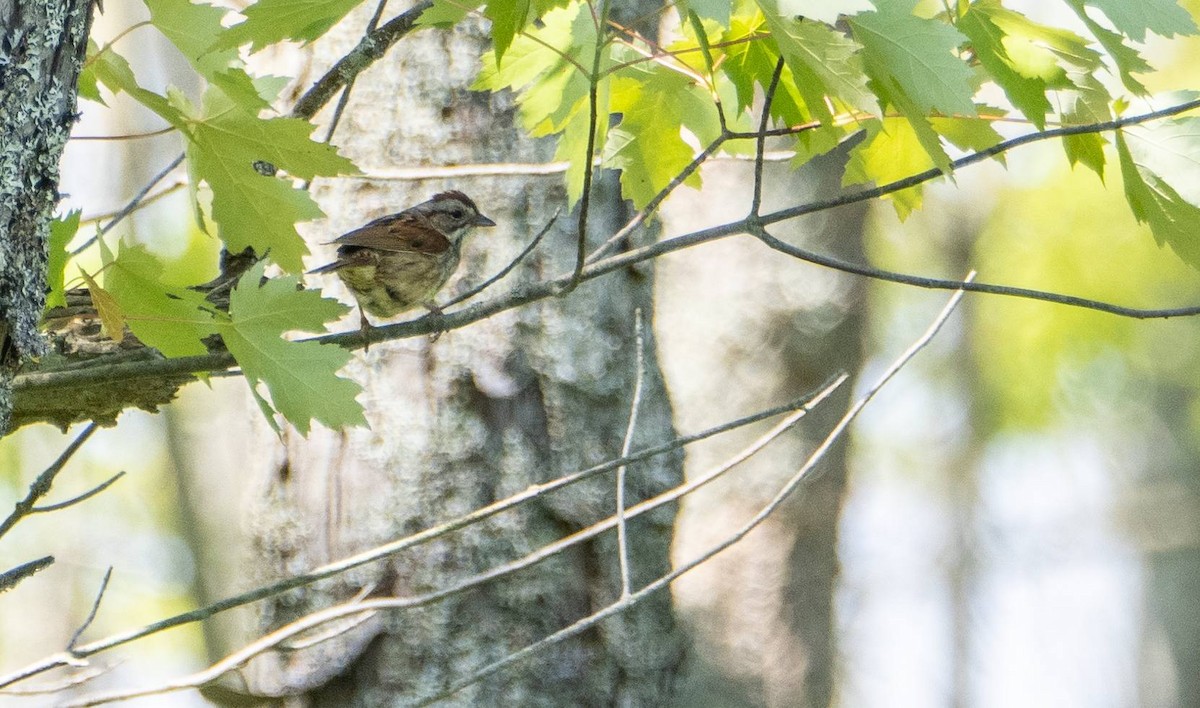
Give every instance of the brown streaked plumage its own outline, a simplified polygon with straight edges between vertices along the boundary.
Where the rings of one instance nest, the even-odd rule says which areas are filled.
[[[432,298],[443,287],[458,266],[462,239],[476,226],[495,226],[493,221],[482,215],[473,201],[461,191],[447,191],[404,211],[377,219],[330,242],[338,245],[337,260],[308,272],[313,274],[336,273],[354,295],[359,304],[364,333],[370,326],[365,313],[380,317],[391,317],[422,305],[436,311]]]

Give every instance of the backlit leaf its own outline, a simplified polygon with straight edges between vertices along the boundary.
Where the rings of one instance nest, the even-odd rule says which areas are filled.
[[[287,40],[310,42],[323,34],[363,1],[361,0],[260,0],[240,11],[246,20],[228,29],[209,46],[215,50],[225,50],[249,43],[253,53],[268,45]]]
[[[1187,263],[1200,270],[1200,167],[1194,158],[1200,148],[1200,118],[1182,118],[1162,122],[1152,128],[1116,132],[1115,136],[1125,195],[1137,220],[1149,225],[1156,240],[1160,245],[1167,244]]]
[[[81,211],[73,210],[64,217],[56,219],[50,222],[48,251],[47,284],[49,289],[45,306],[49,308],[66,305],[64,276],[66,265],[70,255],[67,249],[69,244],[76,234],[80,223]]]
[[[1165,37],[1171,37],[1177,34],[1189,35],[1197,33],[1197,27],[1185,8],[1176,0],[1085,0],[1086,4],[1099,9],[1106,15],[1116,29],[1136,41],[1141,42],[1145,40],[1146,32],[1150,31]]]
[[[202,354],[207,351],[201,340],[215,331],[210,306],[200,293],[184,288],[174,288],[164,285],[161,278],[162,264],[144,246],[123,244],[115,257],[101,240],[100,244],[102,256],[105,263],[105,287],[124,313],[128,326],[138,339],[169,357],[175,357]]]
[[[116,300],[108,291],[101,287],[93,277],[80,267],[79,271],[87,286],[91,300],[101,321],[103,334],[112,340],[119,342],[123,340],[124,336],[125,319],[122,311]]]

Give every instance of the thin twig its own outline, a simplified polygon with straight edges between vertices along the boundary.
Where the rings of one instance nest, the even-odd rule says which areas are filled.
[[[46,513],[63,509],[82,502],[98,494],[106,489],[126,474],[124,471],[120,471],[106,481],[86,492],[61,502],[45,505],[32,507],[29,512],[30,514],[41,513]]]
[[[13,511],[0,525],[0,537],[2,537],[22,519],[32,513],[37,501],[48,493],[56,477],[66,464],[77,451],[98,429],[98,425],[94,422],[88,424],[81,432],[63,451],[55,461],[40,474],[35,479],[30,485],[25,498],[17,502]]]
[[[50,566],[55,560],[53,556],[47,556],[26,562],[0,574],[0,592],[4,592],[14,587],[26,578]]]
[[[342,89],[333,114],[329,122],[328,129],[323,140],[325,144],[330,144],[346,108],[357,79],[357,75],[349,78]],[[388,0],[379,0],[373,16],[369,20],[364,32],[364,41],[371,36],[376,29]],[[312,179],[303,181],[302,189],[307,191],[311,185]]]
[[[187,185],[186,181],[178,180],[173,184],[159,191],[144,198],[137,206],[134,211],[141,209],[181,189]],[[81,218],[80,225],[94,223],[113,218],[120,212],[120,209],[108,212]],[[77,255],[76,252],[71,255]]]
[[[416,705],[426,705],[449,697],[458,691],[543,649],[586,631],[608,618],[626,610],[653,594],[666,588],[677,578],[701,565],[738,542],[758,526],[784,502],[807,477],[832,446],[843,434],[849,425],[884,385],[901,369],[935,336],[963,296],[962,290],[956,292],[924,334],[906,350],[862,396],[856,401],[799,469],[764,507],[734,533],[695,558],[680,566],[633,594],[623,598],[567,627],[483,667],[458,680],[441,693],[419,701]]]
[[[393,44],[416,28],[416,21],[424,11],[432,6],[432,0],[422,0],[365,36],[358,45],[329,69],[296,103],[292,111],[292,116],[310,119],[346,84],[384,55]]]
[[[355,614],[363,615],[350,623],[347,628],[351,629],[367,619],[376,612],[376,608],[367,608],[354,612],[345,612],[345,607],[359,607],[357,602],[347,605],[340,605],[309,615],[278,629],[235,651],[203,670],[154,687],[130,690],[118,690],[105,693],[99,693],[61,704],[63,708],[83,708],[115,702],[197,688],[213,682],[226,673],[241,667],[256,656],[279,646],[290,638],[331,621]],[[325,636],[326,640],[338,635],[339,631]],[[375,604],[370,602],[361,604]]]
[[[71,252],[72,257],[78,255],[95,243],[125,218],[135,211],[153,188],[183,162],[186,153],[181,153],[156,175],[106,224],[98,230],[97,234],[89,239],[82,245]]]
[[[349,79],[342,90],[333,115],[330,120],[329,127],[324,139],[325,144],[330,143],[339,124],[358,76],[354,76]],[[369,38],[376,29],[387,4],[388,0],[379,0],[373,16],[369,19],[364,32],[364,39]]]
[[[588,256],[586,262],[592,263],[611,252],[650,217],[654,214],[662,203],[675,189],[681,185],[706,161],[723,145],[726,139],[724,133],[715,139],[702,151],[642,208],[634,216],[629,222]]]
[[[643,395],[645,366],[645,337],[642,312],[641,308],[636,308],[635,315],[636,369],[634,387],[627,427],[622,445],[620,457],[628,457],[631,447]],[[625,510],[625,491],[627,464],[617,467],[616,478],[616,501],[617,537],[621,586],[621,597],[627,597],[630,593],[630,578]]]
[[[444,309],[470,299],[505,277],[509,273],[533,251],[544,236],[548,233],[562,211],[557,209],[546,225],[541,229],[524,249],[507,265],[494,275],[481,283],[454,297],[440,307]]]
[[[291,652],[303,650],[345,634],[360,626],[375,616],[377,612],[367,611],[360,615],[351,617],[348,621],[336,625],[328,630],[279,645],[281,649]],[[361,598],[355,601],[361,602]]]
[[[766,137],[765,133],[770,121],[770,113],[776,90],[777,90],[785,63],[781,53],[774,69],[770,83],[765,94],[756,146],[752,200],[749,215],[750,220],[755,221],[759,217],[762,199],[764,159]]]
[[[298,575],[227,598],[198,609],[172,616],[140,628],[121,633],[75,648],[74,655],[62,652],[44,658],[8,675],[0,676],[0,688],[54,668],[75,662],[77,657],[86,657],[167,629],[208,618],[226,610],[242,606],[310,584],[387,557],[474,524],[484,519],[565,487],[613,470],[619,465],[637,462],[678,449],[703,439],[789,412],[806,411],[814,407],[845,379],[844,375],[829,382],[813,395],[734,420],[697,433],[681,437],[636,452],[625,458],[609,461],[546,483],[532,486],[524,491],[452,520],[406,537],[317,568],[307,573]]]
[[[63,680],[44,685],[21,688],[11,688],[0,690],[0,695],[13,696],[27,696],[60,694],[68,689],[73,688],[113,670],[118,664],[114,663],[106,666],[90,666]]]
[[[864,276],[931,289],[958,290],[1027,299],[1081,308],[1134,319],[1157,319],[1200,315],[1200,305],[1165,308],[1141,308],[1035,289],[898,274],[794,249],[793,254],[816,264]],[[197,356],[95,365],[76,370],[20,373],[13,380],[13,390],[28,393],[50,389],[90,385],[117,379],[155,378],[229,369],[237,364],[228,351]],[[389,341],[458,329],[502,312],[561,294],[574,275],[569,275],[515,288],[510,293],[436,317],[427,317],[374,328],[372,341]],[[628,250],[585,266],[581,279],[588,280],[681,250],[734,235],[751,233],[747,219],[741,219]],[[1027,134],[951,162],[954,169],[978,163],[1017,147],[1055,137],[1105,132],[1180,114],[1200,107],[1199,99],[1160,110],[1097,124],[1066,127]],[[943,176],[936,168],[889,183],[761,215],[757,222],[766,225],[865,201],[906,189]],[[366,341],[357,329],[303,340],[360,349]]]
[[[343,604],[309,614],[271,633],[230,655],[210,668],[191,676],[151,688],[96,695],[67,705],[71,708],[80,708],[142,696],[153,695],[191,688],[210,682],[225,672],[241,665],[257,654],[282,644],[325,623],[366,612],[387,609],[409,609],[434,603],[537,564],[571,547],[611,530],[616,522],[613,516],[536,550],[517,560],[464,579],[451,587],[411,597],[380,598]],[[848,377],[843,373],[801,409],[797,410],[743,450],[708,473],[629,508],[628,518],[632,518],[673,502],[723,475],[758,452],[805,416],[809,410],[828,398]]]
[[[593,163],[596,156],[596,135],[598,124],[598,89],[600,80],[599,71],[606,44],[600,41],[609,5],[608,0],[600,0],[601,8],[598,14],[593,10],[594,18],[597,22],[597,38],[594,50],[591,71],[588,76],[589,84],[588,108],[589,112],[588,137],[585,154],[583,180],[577,227],[577,242],[575,267],[571,278],[561,290],[560,294],[564,295],[574,290],[581,281],[586,257],[587,230],[590,211],[590,200],[593,177],[595,170]]]
[[[71,135],[69,140],[74,141],[119,141],[134,140],[155,137],[170,134],[178,129],[172,125],[166,127],[147,132],[132,134],[128,134],[105,136],[103,135],[91,136]]]
[[[105,573],[95,598],[85,619],[73,634],[67,645],[67,651],[72,652],[79,639],[86,630],[92,623],[97,615],[101,603],[109,583],[112,573],[113,567],[109,566]]]

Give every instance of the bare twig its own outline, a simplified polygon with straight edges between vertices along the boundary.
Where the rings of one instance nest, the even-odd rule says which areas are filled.
[[[55,560],[53,556],[46,556],[41,558],[26,562],[0,574],[0,593],[13,588],[24,579],[50,566]]]
[[[73,653],[62,652],[48,656],[12,673],[0,676],[0,687],[7,686],[54,668],[75,663],[77,657],[86,657],[167,629],[208,618],[226,610],[241,606],[328,578],[443,536],[544,495],[598,475],[615,470],[619,465],[636,462],[678,449],[703,439],[789,412],[793,413],[789,421],[814,407],[846,379],[844,375],[829,382],[813,395],[638,451],[625,458],[609,461],[546,483],[532,486],[524,491],[460,517],[409,536],[317,568],[307,573],[298,575],[227,598],[198,609],[176,615],[142,627],[113,635],[75,648]]]
[[[760,213],[762,197],[764,160],[766,133],[770,120],[770,113],[776,90],[777,90],[785,63],[781,53],[774,69],[770,83],[765,94],[756,146],[752,200],[749,215],[750,223],[756,223]]]
[[[178,179],[175,183],[147,196],[135,207],[134,211],[141,209],[181,189],[187,185],[186,181]],[[89,224],[114,218],[122,210],[116,210],[81,218],[80,224]]]
[[[509,273],[533,251],[544,236],[548,233],[562,211],[557,209],[546,225],[541,229],[524,249],[507,265],[494,275],[481,283],[454,297],[440,307],[444,309],[464,301],[468,300],[502,279]]]
[[[299,99],[292,110],[292,116],[310,119],[330,100],[335,93],[385,54],[394,43],[416,29],[416,21],[424,11],[432,7],[432,0],[422,0],[410,8],[365,36],[354,49],[342,58]]]
[[[186,153],[181,153],[156,175],[119,211],[113,217],[109,222],[99,229],[96,235],[89,239],[82,245],[71,252],[72,256],[78,255],[95,243],[100,238],[109,232],[119,223],[137,209],[153,188],[183,162]]]
[[[637,423],[638,415],[643,395],[645,366],[645,337],[642,310],[638,307],[635,312],[636,371],[635,381],[627,427],[622,446],[620,458],[628,457]],[[618,553],[621,582],[621,597],[627,597],[630,593],[630,578],[625,510],[625,482],[627,466],[623,464],[616,469],[616,510]]]
[[[77,451],[95,432],[98,428],[97,423],[90,423],[81,432],[64,450],[56,460],[40,474],[30,485],[25,498],[17,502],[13,511],[0,525],[0,538],[4,535],[14,526],[25,517],[34,513],[36,502],[48,493],[56,477],[66,464]]]
[[[85,619],[73,634],[67,645],[67,651],[71,652],[82,635],[94,620],[98,612],[99,607],[109,583],[113,569],[111,565],[105,573],[95,598]]]
[[[571,277],[560,290],[560,294],[564,295],[574,290],[582,280],[586,256],[587,227],[589,218],[591,189],[595,167],[593,163],[596,156],[596,135],[598,124],[598,96],[600,77],[600,66],[607,44],[601,41],[603,29],[606,25],[609,3],[605,0],[600,0],[600,9],[598,13],[593,9],[593,13],[596,24],[597,39],[594,50],[591,71],[588,75],[589,87],[588,109],[589,113],[589,131],[585,154],[582,190],[579,207],[576,260],[574,271]]]
[[[357,79],[357,75],[349,78],[343,87],[328,126],[323,142],[327,144],[331,142],[345,110]],[[379,21],[385,9],[388,0],[379,0],[374,13],[368,22],[364,32],[364,41],[371,36],[376,29]],[[308,190],[313,180],[308,179],[303,184],[303,189]]]
[[[170,134],[178,129],[172,125],[166,127],[147,132],[132,134],[127,134],[106,136],[102,135],[94,136],[88,136],[72,135],[69,139],[73,141],[117,141],[134,140],[155,137]]]
[[[796,473],[792,475],[771,500],[736,532],[693,559],[629,596],[623,598],[559,631],[483,667],[458,680],[441,693],[419,701],[417,705],[426,705],[448,697],[460,690],[541,650],[584,632],[608,618],[626,610],[655,593],[669,587],[674,580],[704,563],[738,542],[758,526],[786,500],[805,479],[863,409],[884,385],[901,369],[935,336],[961,299],[964,292],[960,290],[954,295],[922,336],[908,348],[850,408]]]
[[[0,695],[19,696],[52,695],[61,693],[66,690],[83,684],[99,676],[111,671],[118,664],[113,664],[106,666],[89,666],[62,680],[43,685],[17,688],[9,688],[0,690]]]
[[[112,476],[112,477],[86,492],[66,500],[52,504],[37,506],[31,508],[29,514],[42,513],[47,513],[69,507],[84,501],[98,494],[106,489],[126,474],[123,470]]]
[[[355,83],[357,79],[357,74],[348,80],[342,90],[333,115],[330,120],[328,130],[324,139],[324,143],[330,143],[343,115]],[[379,0],[375,11],[365,29],[364,40],[368,39],[376,29],[387,4],[387,0]]]
[[[192,688],[211,682],[227,671],[242,665],[251,658],[326,623],[346,617],[384,609],[407,609],[430,604],[471,589],[539,563],[573,546],[611,530],[616,523],[613,516],[536,550],[520,559],[474,575],[448,588],[410,597],[379,598],[335,606],[309,614],[263,637],[203,671],[184,678],[151,688],[100,694],[69,704],[70,708],[80,708],[143,696],[154,695]],[[678,500],[683,496],[720,477],[755,454],[805,416],[807,412],[824,400],[846,380],[844,373],[822,390],[802,408],[797,410],[739,453],[708,473],[630,508],[627,517],[632,518]]]
[[[587,257],[587,262],[592,263],[610,253],[651,216],[655,213],[664,200],[678,187],[682,184],[723,145],[726,139],[724,134],[719,136],[702,151],[641,209],[634,216],[629,222]]]

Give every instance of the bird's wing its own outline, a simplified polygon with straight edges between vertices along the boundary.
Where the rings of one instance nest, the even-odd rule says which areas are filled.
[[[368,251],[358,249],[344,253],[339,252],[337,259],[333,262],[306,272],[309,274],[320,274],[333,272],[346,267],[359,267],[363,266],[376,265],[378,261],[378,254]]]
[[[414,252],[435,255],[443,253],[451,247],[449,239],[431,226],[409,213],[401,213],[380,218],[342,236],[332,242],[340,247],[354,247],[396,252]]]

